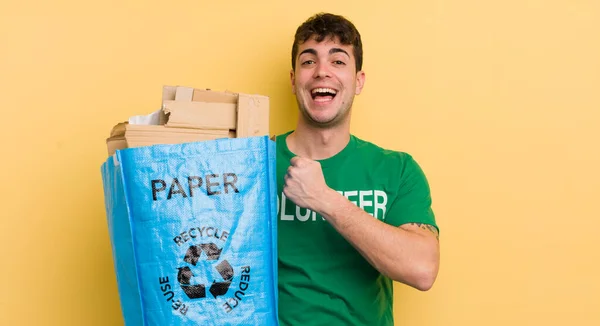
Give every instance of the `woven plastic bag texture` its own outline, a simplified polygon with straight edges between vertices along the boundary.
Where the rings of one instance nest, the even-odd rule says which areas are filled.
[[[277,325],[277,288],[275,144],[265,136],[248,138],[228,139],[172,145],[158,145],[120,150],[102,165],[105,201],[110,237],[122,311],[127,325]]]

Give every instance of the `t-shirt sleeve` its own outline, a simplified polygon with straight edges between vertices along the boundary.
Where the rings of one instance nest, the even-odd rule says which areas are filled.
[[[435,216],[431,206],[432,202],[429,184],[423,171],[416,161],[408,154],[404,153],[400,153],[400,173],[397,194],[390,206],[385,219],[386,223],[394,226],[398,226],[408,223],[418,223],[429,224],[438,228],[435,220]]]

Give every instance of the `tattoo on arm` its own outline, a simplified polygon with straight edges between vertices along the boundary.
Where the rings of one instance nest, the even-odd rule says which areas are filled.
[[[436,227],[433,226],[428,224],[420,223],[408,223],[408,225],[415,225],[422,229],[427,230],[428,230],[433,233],[436,237],[436,238],[439,242],[439,233]]]

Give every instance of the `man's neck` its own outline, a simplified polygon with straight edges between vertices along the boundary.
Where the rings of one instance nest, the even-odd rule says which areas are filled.
[[[296,155],[301,156],[315,160],[323,160],[334,156],[344,149],[347,145],[350,139],[349,126],[344,124],[331,128],[316,128],[298,123],[297,129],[287,137],[287,145],[290,151]]]

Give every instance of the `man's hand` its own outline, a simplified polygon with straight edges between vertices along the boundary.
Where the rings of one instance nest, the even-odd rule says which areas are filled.
[[[306,158],[297,156],[290,159],[290,165],[284,179],[284,186],[283,191],[286,197],[302,208],[307,208],[318,211],[317,205],[323,200],[325,195],[329,192],[330,188],[326,185],[320,163],[316,161]]]

